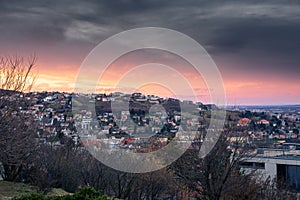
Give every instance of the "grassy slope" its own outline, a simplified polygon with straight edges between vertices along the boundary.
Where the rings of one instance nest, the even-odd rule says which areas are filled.
[[[21,183],[17,183],[4,181],[0,181],[0,200],[3,200],[10,199],[13,197],[31,193],[35,193],[37,192],[37,188],[36,187]],[[55,187],[49,195],[59,196],[68,194],[68,193],[61,189],[56,189]]]

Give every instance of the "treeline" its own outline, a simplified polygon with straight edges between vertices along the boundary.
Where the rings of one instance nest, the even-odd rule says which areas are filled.
[[[139,199],[143,198],[150,199],[154,199],[163,195],[171,195],[176,194],[176,185],[175,185],[171,175],[165,169],[147,174],[133,174],[120,172],[112,169],[104,165],[89,154],[89,152],[81,148],[75,148],[67,145],[59,146],[54,148],[48,145],[41,145],[32,155],[29,163],[25,164],[16,181],[21,181],[38,186],[41,192],[47,193],[52,188],[61,188],[69,192],[75,192],[80,188],[86,186],[90,186],[110,196],[122,199]]]
[[[237,144],[231,148],[227,148],[230,144],[225,133],[219,140],[211,152],[203,159],[199,157],[199,148],[198,143],[193,144],[192,148],[187,151],[176,161],[169,166],[157,171],[141,174],[127,173],[114,170],[106,166],[96,159],[85,149],[74,146],[71,141],[59,146],[52,146],[48,144],[38,145],[31,144],[32,149],[27,157],[16,162],[5,163],[4,178],[6,180],[21,182],[37,186],[40,193],[46,194],[53,188],[61,188],[68,192],[75,193],[86,186],[90,186],[110,197],[132,200],[139,199],[188,199],[192,198],[199,199],[287,199],[293,199],[297,196],[285,185],[278,186],[277,182],[269,179],[264,180],[253,171],[252,173],[246,173],[240,169],[239,163],[248,157],[249,149],[243,149]],[[19,151],[15,151],[10,155],[16,155]]]

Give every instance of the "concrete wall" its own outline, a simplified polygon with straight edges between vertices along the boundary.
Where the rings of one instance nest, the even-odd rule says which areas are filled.
[[[265,163],[265,169],[263,170],[259,169],[258,171],[264,174],[265,177],[276,178],[277,176],[277,164],[290,165],[296,165],[300,166],[300,159],[290,158],[286,157],[282,158],[273,158],[259,157],[255,157],[248,160],[246,161],[248,162],[252,162]]]

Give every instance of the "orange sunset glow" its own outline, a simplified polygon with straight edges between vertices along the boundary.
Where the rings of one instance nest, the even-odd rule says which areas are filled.
[[[99,14],[94,10],[97,6],[86,5],[88,12],[77,10],[71,7],[64,10],[55,10],[51,12],[32,12],[28,10],[10,10],[2,13],[1,21],[0,50],[1,55],[19,55],[25,58],[35,53],[37,60],[35,71],[38,75],[33,91],[61,91],[70,92],[74,91],[75,83],[81,65],[86,57],[99,43],[116,34],[133,28],[150,26],[155,27],[162,27],[182,32],[203,46],[216,64],[222,76],[228,104],[298,104],[300,99],[299,68],[300,61],[299,56],[300,49],[298,41],[299,31],[296,17],[285,8],[282,15],[276,15],[272,9],[267,6],[259,10],[253,10],[254,6],[229,3],[227,12],[219,6],[206,8],[212,12],[204,12],[197,17],[191,17],[179,11],[176,15],[168,9],[164,7],[160,9],[154,8],[155,15],[148,10],[144,13],[146,17],[141,13],[136,11],[117,12],[113,14]],[[149,63],[158,63],[168,66],[178,72],[182,77],[188,81],[196,96],[199,101],[210,102],[210,96],[204,78],[194,72],[192,67],[186,62],[166,53],[143,52],[130,55],[124,55],[113,62],[105,72],[97,87],[96,92],[115,92],[115,85],[128,70]],[[170,90],[159,89],[156,84],[151,92],[148,86],[142,90],[165,96],[170,94]],[[190,98],[189,92],[182,91],[178,95],[181,99]],[[235,12],[240,7],[249,12],[241,13]],[[154,77],[164,79],[163,74],[157,73]],[[141,77],[147,77],[147,73],[136,72]],[[184,90],[179,84],[177,90]],[[167,14],[168,17],[155,18]],[[195,8],[183,5],[193,10]],[[32,8],[38,10],[38,6]],[[134,86],[136,90],[141,88]],[[197,12],[202,12],[200,8]],[[207,13],[216,13],[215,15]],[[176,6],[172,9],[176,10]]]
[[[267,79],[266,77],[261,77],[252,72],[252,75],[243,73],[243,71],[237,70],[231,73],[227,71],[222,71],[222,62],[219,68],[222,76],[227,97],[227,104],[253,104],[250,102],[263,103],[268,104],[266,103],[273,101],[285,103],[287,98],[292,103],[297,103],[299,98],[300,85],[297,79],[286,77],[279,75],[273,75],[271,79]],[[168,66],[177,68],[180,72],[190,83],[200,101],[206,102],[210,102],[209,94],[203,78],[195,73],[192,73],[192,69],[187,67],[188,63],[181,61],[172,63],[172,60],[163,60],[160,58],[147,57],[143,56],[141,60],[138,55],[132,56],[128,59],[128,55],[122,57],[112,64],[104,74],[102,79],[99,83],[100,88],[96,88],[98,92],[105,92],[110,93],[116,90],[114,86],[126,72],[130,69],[145,63],[150,63],[155,60],[160,63],[164,63]],[[38,63],[38,78],[33,89],[35,91],[58,91],[73,92],[77,74],[81,64],[80,59],[76,65],[76,63],[72,63],[70,68],[67,63],[57,63],[53,62],[49,65],[47,61],[41,62],[46,64],[41,65],[40,62],[41,58],[39,57]],[[135,89],[138,91],[143,91],[148,94],[154,94],[162,96],[176,96],[166,87],[150,84]],[[141,77],[148,75],[146,74],[140,74]],[[187,100],[190,97],[186,96]],[[218,61],[216,60],[218,66]]]

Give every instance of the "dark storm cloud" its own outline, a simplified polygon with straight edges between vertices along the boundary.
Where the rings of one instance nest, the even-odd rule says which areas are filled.
[[[270,51],[283,51],[287,53],[297,53],[294,51],[300,51],[300,42],[299,38],[300,32],[300,17],[299,20],[288,21],[280,19],[248,19],[240,20],[237,22],[231,22],[230,25],[220,27],[215,31],[219,34],[214,36],[208,43],[213,46],[220,50],[239,50],[245,48],[250,48],[263,50]]]
[[[94,45],[113,34],[132,28],[147,26],[159,26],[178,30],[192,37],[205,46],[211,55],[232,55],[238,57],[247,57],[251,56],[262,57],[275,63],[277,59],[291,63],[290,67],[294,69],[299,65],[300,46],[299,42],[300,24],[300,1],[242,1],[193,1],[161,1],[155,0],[141,1],[135,0],[123,1],[82,1],[66,0],[54,1],[32,0],[16,1],[0,0],[0,42],[7,43],[32,41],[41,42],[79,42]]]

